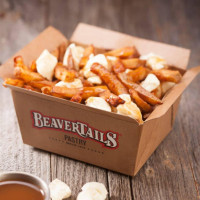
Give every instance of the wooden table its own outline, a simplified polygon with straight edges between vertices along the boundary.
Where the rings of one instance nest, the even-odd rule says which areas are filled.
[[[116,173],[76,161],[50,153],[39,150],[23,144],[21,137],[10,93],[10,91],[0,86],[0,171],[20,170],[33,173],[41,177],[48,182],[56,178],[66,182],[71,188],[74,195],[71,199],[75,199],[83,184],[89,181],[96,181],[104,183],[109,191],[109,200],[128,200],[132,199],[139,200],[191,200],[200,198],[199,194],[200,186],[200,128],[199,124],[200,118],[200,86],[199,88],[200,77],[198,77],[185,92],[182,98],[178,115],[173,130],[162,143],[139,172],[134,178]],[[30,41],[48,25],[52,25],[59,29],[69,38],[77,23],[80,21],[123,32],[133,35],[145,38],[159,41],[190,48],[192,51],[189,67],[200,64],[200,0],[194,0],[146,1],[100,0],[96,1],[92,0],[50,0],[35,0],[31,1],[23,0],[0,0],[0,62],[4,62],[8,58],[14,53]]]

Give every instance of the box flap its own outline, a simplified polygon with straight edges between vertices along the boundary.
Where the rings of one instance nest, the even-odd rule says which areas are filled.
[[[78,43],[87,44],[93,44],[95,47],[109,49],[119,48],[121,47],[133,45],[137,48],[141,55],[144,55],[149,53],[153,51],[155,53],[165,58],[167,61],[169,65],[175,66],[179,68],[186,69],[188,64],[190,54],[190,50],[188,49],[183,48],[171,45],[148,40],[135,37],[125,34],[109,30],[86,24],[80,23],[76,28],[70,40]]]
[[[8,60],[1,66],[0,67],[0,76],[3,80],[4,79],[8,77],[13,77],[13,57],[20,55],[23,57],[25,64],[31,64],[28,62],[35,60],[41,53],[44,49],[48,49],[50,51],[54,50],[56,46],[58,46],[63,42],[68,42],[68,41],[64,35],[53,27],[48,27],[40,34],[33,40],[27,45],[22,49],[19,51]]]

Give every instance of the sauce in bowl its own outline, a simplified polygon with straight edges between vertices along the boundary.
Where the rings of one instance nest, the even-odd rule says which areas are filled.
[[[36,186],[30,183],[25,182],[16,180],[10,181],[10,180],[8,181],[4,181],[0,182],[0,200],[44,200],[44,195],[42,190]]]

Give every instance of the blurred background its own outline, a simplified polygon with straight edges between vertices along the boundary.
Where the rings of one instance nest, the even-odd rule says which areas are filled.
[[[33,0],[29,1],[25,0],[0,0],[0,62],[2,63],[18,50],[34,38],[46,27],[51,25],[59,29],[65,36],[70,37],[74,29],[79,22],[83,22],[122,32],[136,36],[189,48],[192,50],[191,58],[189,66],[191,67],[200,63],[200,58],[199,54],[200,50],[200,0],[115,0]]]

